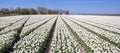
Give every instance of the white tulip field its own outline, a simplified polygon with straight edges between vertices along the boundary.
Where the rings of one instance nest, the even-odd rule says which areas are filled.
[[[120,53],[120,16],[109,16],[91,15],[20,15],[16,16],[10,16],[0,17],[0,53]]]

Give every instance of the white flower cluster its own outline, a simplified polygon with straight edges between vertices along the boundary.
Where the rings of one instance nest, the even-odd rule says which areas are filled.
[[[31,25],[27,26],[24,27],[20,35],[22,37],[24,37],[24,34],[31,30],[35,28],[39,25],[40,25],[48,20],[49,20],[49,18],[44,20]],[[36,21],[35,19],[34,21]]]
[[[111,33],[108,31],[106,31],[102,29],[96,27],[83,23],[82,23],[78,21],[72,20],[76,22],[76,23],[80,23],[79,24],[84,26],[91,30],[92,30],[102,35],[103,36],[107,37],[108,38],[112,41],[117,42],[115,43],[120,43],[120,35],[115,34]],[[115,30],[115,29],[114,28],[114,30]]]
[[[119,53],[120,51],[120,49],[114,46],[108,42],[104,40],[92,33],[81,27],[69,20],[64,18],[64,19],[68,24],[69,22],[69,24],[74,31],[79,35],[79,39],[80,37],[92,50],[96,53]],[[86,25],[83,25],[83,23],[76,22],[78,23],[86,27]],[[91,28],[90,26],[89,28]],[[93,28],[92,30],[94,30]]]
[[[81,51],[79,47],[78,48],[78,44],[72,36],[72,34],[70,34],[70,33],[66,26],[65,27],[65,23],[62,21],[61,17],[58,17],[58,19],[56,25],[55,31],[54,34],[51,45],[49,52],[52,53],[81,53]]]
[[[46,38],[47,37],[50,30],[56,18],[53,19],[49,21],[45,24],[38,28],[36,30],[32,32],[28,35],[27,35],[23,38],[17,43],[15,44],[14,48],[14,52],[12,53],[34,53],[39,52],[39,49],[41,49],[45,46],[42,46]]]
[[[4,50],[3,49],[10,47],[10,44],[11,46],[13,41],[14,41],[16,34],[16,32],[15,31],[11,31],[11,32],[4,34],[0,35],[0,52]]]
[[[118,28],[116,29],[117,31],[119,27],[120,30],[120,23],[119,19],[120,21],[119,17],[115,16],[111,17],[113,16],[109,17],[111,16],[86,16],[82,15],[84,16],[75,16],[77,17],[73,16],[69,16],[72,18],[76,18],[74,19],[81,20],[82,19],[84,21],[90,22],[92,23],[90,24],[95,23],[102,27],[103,25],[103,27],[107,27],[107,26],[111,28],[112,29]],[[108,27],[108,29],[109,29],[109,28]]]
[[[119,27],[115,27],[115,25],[113,26],[106,25],[108,26],[105,25],[107,24],[96,24],[92,22],[84,21],[86,22],[99,27],[106,29],[110,31],[114,31],[115,32],[120,33],[120,27],[118,28]]]
[[[6,27],[7,26],[11,24],[12,23],[14,23],[19,20],[25,17],[23,16],[10,16],[6,17],[0,17],[0,28]]]
[[[7,27],[1,31],[0,30],[0,34],[1,34],[14,30],[19,29],[26,20],[28,18],[24,18],[24,19],[18,22],[13,24],[13,25]]]
[[[38,15],[34,15],[30,16],[30,19],[26,22],[25,26],[29,26],[31,24],[36,23],[42,21],[46,19],[48,19],[48,16]],[[53,18],[53,16],[49,17],[49,18]],[[34,21],[33,22],[33,20],[34,20]]]

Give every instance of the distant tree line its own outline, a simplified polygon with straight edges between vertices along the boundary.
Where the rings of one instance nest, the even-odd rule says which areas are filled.
[[[68,10],[64,10],[52,9],[48,9],[44,7],[37,7],[37,9],[31,8],[18,8],[20,7],[14,9],[2,8],[0,10],[0,15],[25,15],[38,14],[69,14],[69,11]]]
[[[37,10],[39,14],[69,14],[69,11],[67,10],[62,10],[52,9],[48,9],[44,7],[38,7]]]

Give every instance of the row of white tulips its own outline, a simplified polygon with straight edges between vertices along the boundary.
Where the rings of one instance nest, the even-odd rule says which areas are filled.
[[[47,37],[50,30],[56,18],[53,19],[49,21],[45,24],[38,28],[34,31],[32,32],[28,35],[23,38],[17,43],[15,44],[14,48],[14,52],[12,53],[34,53],[39,52],[39,49],[42,49],[43,46],[42,45],[44,42],[46,38]],[[33,21],[34,21],[34,20],[33,19]],[[36,23],[36,25],[37,25],[37,24]],[[29,28],[28,27],[28,29],[29,29]]]
[[[50,19],[52,18],[49,18],[38,22],[31,25],[25,26],[22,30],[20,36],[23,37],[24,37],[24,34],[33,29],[45,22]],[[35,20],[30,20],[33,21],[37,21]]]
[[[4,34],[0,35],[0,52],[3,53],[1,52],[5,51],[6,48],[9,48],[12,44],[12,43],[14,40],[17,33],[16,31],[11,31],[11,32]]]
[[[52,53],[81,53],[80,48],[79,49],[78,44],[72,36],[74,35],[70,34],[70,33],[66,26],[65,25],[65,24],[59,16],[56,24],[56,25],[54,34],[51,45],[49,52]]]
[[[26,22],[25,26],[29,26],[30,24],[35,23],[42,21],[46,19],[48,19],[48,17],[51,18],[53,18],[53,16],[50,17],[50,16],[36,15],[34,15],[30,16],[30,19]],[[34,20],[34,21],[33,22],[33,20]]]
[[[0,30],[0,34],[4,33],[17,29],[19,29],[22,25],[27,19],[29,17],[27,17],[18,22],[13,24],[13,25],[7,27],[1,31]],[[9,21],[8,20],[8,22],[9,22]]]
[[[10,25],[10,24],[15,22],[25,17],[26,16],[10,16],[6,17],[0,17],[0,28],[6,27],[6,26]]]
[[[21,28],[20,27],[23,23],[25,20],[26,19],[23,20],[20,19],[26,18],[25,17],[27,16],[7,16],[9,17],[5,17],[1,18],[0,16],[0,22],[1,20],[0,25],[5,24],[1,27],[3,27],[8,26],[6,28],[0,31],[0,35],[1,33],[0,38],[0,52],[3,52],[4,51],[12,45],[12,43],[16,37],[17,35],[17,31],[13,29]],[[9,26],[8,25],[12,24],[10,23],[14,23],[13,25]],[[16,23],[13,22],[19,21],[18,20],[22,20],[18,22]],[[2,23],[3,24],[1,24],[1,23]],[[19,26],[18,27],[18,25],[19,25]],[[5,33],[6,32],[8,33]]]
[[[120,43],[120,35],[114,34],[104,30],[90,25],[84,23],[78,22],[80,21],[73,20],[74,22],[79,23],[79,24],[84,26],[90,29],[91,30],[92,30],[102,35],[103,36],[107,37],[108,38],[112,41],[117,42],[115,43]],[[72,20],[72,19],[71,18],[71,20]]]
[[[87,21],[79,18],[80,19],[76,19],[76,20],[88,23],[92,25],[99,26],[97,27],[103,28],[107,30],[112,31],[119,33],[120,33],[120,27],[118,28],[119,27],[115,27],[115,25],[111,27],[108,25],[107,27],[106,24],[101,25],[103,24],[95,24],[97,23]],[[74,19],[73,16],[72,18]]]
[[[116,29],[117,28],[119,28],[120,29],[120,24],[119,26],[120,19],[115,17],[111,18],[112,17],[106,17],[108,16],[104,17],[98,16],[100,17],[96,16],[86,17],[84,16],[85,17],[81,16],[74,17],[76,16],[69,16],[72,18],[76,18],[74,19],[81,20],[82,18],[82,21],[93,22],[91,24],[95,23],[100,25],[96,25],[102,27],[106,29],[115,31],[120,32],[120,30]],[[115,23],[117,24],[111,24],[114,23]],[[115,22],[119,22],[117,23]],[[112,20],[112,23],[111,22]],[[105,27],[105,25],[106,25],[106,26]],[[107,27],[108,26],[110,27]]]
[[[74,31],[78,34],[79,38],[81,38],[92,50],[96,53],[119,53],[120,51],[120,49],[114,46],[108,42],[107,42],[104,40],[100,38],[96,35],[79,26],[71,21],[67,19],[63,18],[71,27],[73,30]],[[83,24],[81,23],[77,22],[80,24]],[[82,25],[85,26],[87,25]],[[89,28],[91,28],[90,26]],[[94,30],[93,28],[92,30]]]
[[[119,25],[115,25],[108,23],[102,23],[95,21],[87,20],[83,20],[92,24],[96,24],[95,25],[97,24],[102,27],[109,27],[110,29],[114,31],[117,30],[119,32],[118,30],[120,30],[120,26]],[[107,29],[108,28],[106,28],[106,29]],[[113,30],[114,29],[116,30]]]

